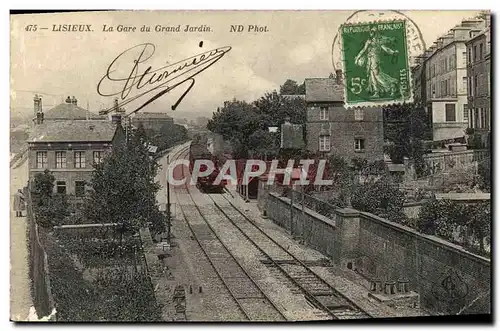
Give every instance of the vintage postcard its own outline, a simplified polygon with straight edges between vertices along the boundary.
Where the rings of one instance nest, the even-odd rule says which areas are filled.
[[[12,321],[95,322],[214,322],[375,321],[476,320],[491,321],[491,69],[491,13],[487,11],[155,11],[10,13],[10,208],[10,317]]]

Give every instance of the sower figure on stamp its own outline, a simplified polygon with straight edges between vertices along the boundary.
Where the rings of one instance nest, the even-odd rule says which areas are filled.
[[[379,97],[380,93],[389,93],[393,98],[397,90],[398,80],[380,70],[380,58],[384,52],[390,55],[397,55],[398,51],[390,48],[388,45],[392,39],[378,33],[374,27],[370,31],[370,35],[364,46],[355,58],[355,64],[361,67],[365,67],[368,80],[368,91],[373,94],[373,97]]]
[[[14,210],[16,213],[16,217],[22,217],[22,214],[25,209],[25,199],[24,194],[23,194],[21,189],[20,189],[15,193],[14,200]]]

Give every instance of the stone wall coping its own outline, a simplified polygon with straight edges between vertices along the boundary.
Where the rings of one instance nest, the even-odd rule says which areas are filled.
[[[336,208],[335,211],[338,214],[340,214],[344,217],[359,217],[359,211],[355,209],[349,208]]]
[[[391,228],[400,232],[403,232],[415,238],[430,242],[444,249],[457,252],[458,253],[473,259],[480,263],[491,265],[491,260],[482,256],[473,253],[466,250],[461,246],[454,244],[436,236],[428,235],[419,232],[411,228],[388,220],[367,212],[363,212],[355,209],[347,208],[340,208],[335,210],[336,213],[342,216],[354,217],[359,216],[365,219],[381,223]],[[322,221],[335,228],[337,227],[332,220],[306,207],[304,210],[305,213]],[[270,192],[269,194],[288,204],[290,203],[290,199],[286,197],[283,197],[276,193]],[[294,209],[301,211],[301,207],[294,203]]]
[[[461,246],[452,243],[436,236],[424,234],[417,231],[409,227],[393,222],[370,213],[366,212],[359,211],[359,213],[362,217],[371,221],[375,221],[381,223],[398,231],[403,232],[411,236],[430,242],[439,246],[444,249],[449,250],[455,251],[460,254],[464,255],[477,261],[481,263],[491,265],[491,260],[489,259],[473,253],[466,250]]]

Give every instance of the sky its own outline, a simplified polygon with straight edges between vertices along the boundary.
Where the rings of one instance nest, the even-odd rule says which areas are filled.
[[[334,71],[332,63],[332,43],[339,28],[354,11],[123,11],[119,12],[99,12],[21,15],[11,16],[11,115],[26,116],[33,113],[33,97],[36,92],[42,94],[44,109],[49,109],[62,102],[68,95],[77,97],[79,105],[94,112],[112,105],[114,96],[100,96],[97,92],[97,85],[104,76],[113,60],[125,50],[144,43],[155,44],[155,51],[152,55],[149,48],[144,52],[152,57],[139,65],[138,73],[142,73],[148,66],[159,68],[168,63],[175,63],[199,53],[230,45],[231,50],[209,68],[195,77],[196,82],[176,109],[172,112],[171,107],[186,89],[183,85],[160,97],[145,107],[143,111],[166,112],[177,117],[196,115],[208,116],[226,101],[234,98],[250,102],[276,89],[289,78],[300,82],[309,77],[326,77]],[[464,19],[477,15],[478,11],[402,11],[405,15],[413,20],[420,30],[427,47]],[[115,62],[112,75],[128,76],[139,53],[132,50]],[[156,25],[167,26],[208,26],[212,30],[208,32],[153,32]],[[93,32],[57,32],[51,30],[61,24],[91,24]],[[136,32],[103,32],[103,24],[115,27],[119,25],[136,27]],[[148,94],[124,106],[127,112],[134,110],[155,95]],[[267,26],[267,32],[247,32],[248,25]],[[231,25],[243,25],[246,31],[241,33],[230,32]],[[102,84],[118,91],[123,82],[112,82],[112,85]],[[37,24],[37,31],[26,31],[26,26]],[[143,25],[151,26],[151,32],[139,32]],[[131,91],[129,96],[138,94],[143,89]],[[378,17],[369,15],[365,11],[363,18]]]

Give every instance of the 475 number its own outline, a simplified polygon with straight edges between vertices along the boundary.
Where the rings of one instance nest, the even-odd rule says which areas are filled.
[[[37,25],[27,25],[25,28],[26,31],[33,32],[37,31],[38,28]]]

